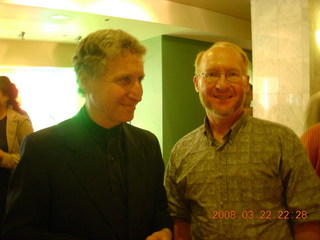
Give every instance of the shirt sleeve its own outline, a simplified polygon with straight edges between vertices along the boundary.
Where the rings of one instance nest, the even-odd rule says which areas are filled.
[[[185,195],[185,185],[186,187],[185,179],[181,178],[178,173],[179,171],[176,166],[177,162],[177,158],[176,157],[180,155],[176,153],[178,150],[176,146],[172,151],[167,167],[166,171],[165,180],[165,187],[167,192],[168,200],[169,211],[172,217],[178,218],[190,223],[190,200],[187,199]]]

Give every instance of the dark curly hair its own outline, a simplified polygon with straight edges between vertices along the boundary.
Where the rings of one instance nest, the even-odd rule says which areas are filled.
[[[20,107],[20,105],[16,99],[17,99],[18,95],[18,90],[15,85],[16,84],[11,83],[10,79],[6,76],[0,76],[0,90],[1,92],[9,97],[9,99],[7,103],[9,105],[7,106],[12,105],[13,109],[17,112],[21,114],[25,114],[24,109],[23,111]]]

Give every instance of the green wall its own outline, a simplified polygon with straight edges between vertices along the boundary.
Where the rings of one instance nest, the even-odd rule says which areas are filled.
[[[162,36],[162,85],[163,97],[162,101],[163,109],[163,157],[166,164],[168,161],[172,147],[182,137],[202,124],[204,120],[205,114],[204,110],[200,103],[198,95],[195,91],[193,82],[194,70],[194,61],[198,52],[206,49],[212,45],[212,43],[205,42],[169,36]]]
[[[207,49],[212,44],[204,42],[181,38],[168,36],[160,36],[142,41],[147,48],[147,53],[145,57],[145,78],[143,82],[144,93],[142,102],[138,106],[132,124],[139,127],[146,129],[154,133],[158,137],[162,150],[164,160],[167,164],[173,145],[182,137],[189,132],[203,123],[205,114],[193,85],[194,66],[194,61],[196,56],[199,51]]]

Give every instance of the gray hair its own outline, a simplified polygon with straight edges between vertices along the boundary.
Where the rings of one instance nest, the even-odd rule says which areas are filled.
[[[98,78],[107,71],[108,64],[108,60],[116,57],[126,52],[143,55],[146,53],[146,49],[136,38],[129,34],[121,30],[106,29],[102,29],[92,33],[82,40],[80,42],[76,50],[75,56],[73,58],[74,71],[75,71],[77,78],[77,82],[79,86],[78,90],[80,94],[85,94],[84,93],[79,84],[82,76],[82,72],[84,72],[88,75],[94,78]]]

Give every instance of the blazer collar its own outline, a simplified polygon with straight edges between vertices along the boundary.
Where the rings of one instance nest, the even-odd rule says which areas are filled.
[[[145,172],[149,170],[144,168],[147,166],[143,163],[146,161],[144,154],[142,154],[141,150],[143,147],[137,137],[137,133],[133,133],[133,127],[127,124],[124,125],[124,130],[126,142],[127,154],[127,178],[128,196],[129,218],[129,236],[134,236],[136,230],[140,229],[139,224],[141,221],[141,216],[144,211],[145,202],[148,201],[147,191],[146,187],[146,183],[147,177]]]

